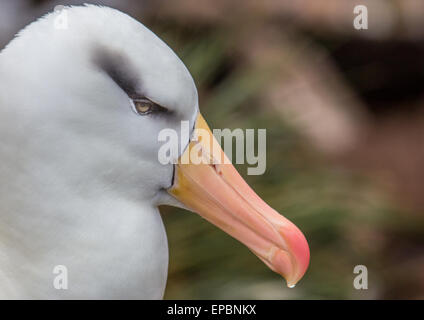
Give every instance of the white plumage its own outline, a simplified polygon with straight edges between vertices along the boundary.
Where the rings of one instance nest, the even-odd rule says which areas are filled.
[[[163,189],[171,185],[173,165],[164,166],[157,163],[158,132],[165,123],[160,118],[154,121],[135,115],[131,108],[128,96],[94,61],[103,54],[117,55],[139,79],[139,89],[156,102],[178,110],[182,118],[193,122],[197,112],[197,92],[189,72],[170,48],[140,23],[120,12],[109,8],[93,6],[66,8],[68,29],[55,29],[55,20],[60,12],[49,14],[25,28],[0,54],[0,137],[0,284],[0,298],[161,298],[165,287],[167,272],[168,253],[166,235],[156,205],[174,202]],[[53,269],[55,265],[66,265],[69,273],[69,290],[56,290],[53,286]],[[166,126],[178,125],[166,122]]]

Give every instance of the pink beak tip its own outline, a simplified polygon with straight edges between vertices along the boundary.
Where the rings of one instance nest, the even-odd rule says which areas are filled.
[[[310,252],[308,244],[306,239],[302,232],[293,224],[291,222],[290,225],[282,230],[280,228],[280,233],[283,235],[288,247],[292,267],[286,278],[288,288],[293,288],[303,276],[305,274],[310,262]]]

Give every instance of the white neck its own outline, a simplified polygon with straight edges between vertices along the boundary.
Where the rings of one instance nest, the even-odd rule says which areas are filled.
[[[143,207],[126,199],[114,199],[107,194],[102,197],[86,199],[70,194],[57,205],[52,202],[39,204],[27,202],[16,204],[17,209],[12,216],[2,214],[0,222],[0,278],[7,278],[6,286],[0,290],[0,298],[95,298],[162,298],[166,282],[168,259],[168,252],[166,236],[158,210],[151,206]],[[53,287],[55,275],[52,270],[58,265],[67,266],[68,276],[68,290],[58,290]]]

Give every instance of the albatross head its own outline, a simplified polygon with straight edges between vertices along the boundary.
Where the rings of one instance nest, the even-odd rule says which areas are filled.
[[[20,118],[21,127],[14,128],[22,134],[28,132],[26,145],[32,150],[31,157],[46,166],[31,174],[42,174],[45,170],[54,173],[51,183],[57,183],[55,179],[66,179],[66,185],[77,189],[85,197],[93,197],[98,194],[113,192],[116,196],[142,202],[148,202],[155,206],[164,204],[185,207],[199,214],[243,243],[274,271],[282,275],[290,286],[296,284],[306,271],[309,261],[309,250],[306,240],[298,228],[263,202],[244,181],[231,164],[202,164],[184,163],[180,160],[194,148],[199,148],[202,157],[221,159],[225,157],[220,149],[209,149],[207,141],[214,141],[206,122],[199,113],[197,91],[189,71],[169,47],[139,22],[116,10],[92,6],[65,8],[63,12],[54,12],[27,27],[0,55],[0,69],[6,76],[2,80],[14,84],[9,95],[19,96],[19,105],[9,114],[9,118]],[[180,134],[181,121],[188,121],[190,133],[187,137],[179,135],[181,147],[177,163],[161,164],[157,158],[162,143],[157,140],[162,129],[169,128]],[[203,129],[209,135],[201,141],[192,138],[195,128]],[[58,28],[54,22],[66,13],[66,28]],[[23,78],[31,90],[19,86]],[[9,71],[13,63],[21,67]]]

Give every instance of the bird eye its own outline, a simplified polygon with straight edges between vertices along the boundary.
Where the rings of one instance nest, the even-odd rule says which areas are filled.
[[[150,113],[153,111],[155,104],[149,100],[145,99],[138,99],[136,100],[132,100],[132,105],[135,112],[140,115],[145,115]]]
[[[131,104],[134,112],[135,112],[139,115],[147,115],[152,113],[156,114],[161,113],[168,113],[169,111],[168,109],[161,106],[157,104],[146,98],[134,98],[136,99],[131,99]]]

